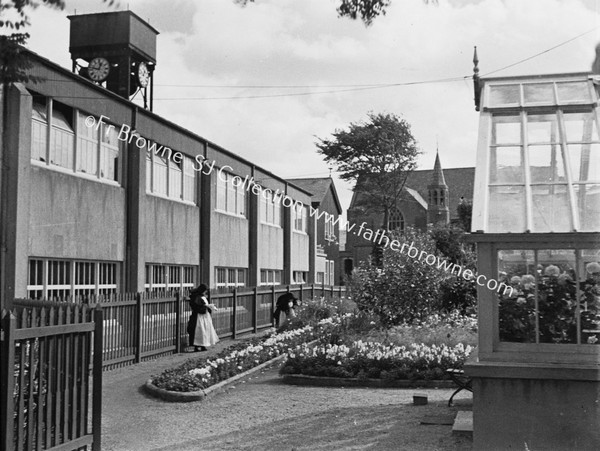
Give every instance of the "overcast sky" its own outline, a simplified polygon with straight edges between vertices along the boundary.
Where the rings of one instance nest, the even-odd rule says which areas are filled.
[[[335,0],[257,0],[243,9],[231,0],[121,0],[122,9],[130,9],[159,30],[154,112],[282,176],[291,178],[328,176],[329,169],[315,149],[315,137],[326,137],[335,130],[366,118],[368,111],[394,113],[408,120],[422,152],[418,169],[432,169],[438,140],[441,161],[444,168],[474,166],[478,117],[473,105],[472,72],[473,46],[477,45],[482,76],[557,46],[585,32],[589,33],[521,64],[496,72],[492,76],[526,74],[589,71],[600,39],[599,0],[440,0],[437,5],[420,0],[393,0],[386,16],[378,18],[367,28],[361,22],[337,18]],[[66,15],[114,10],[100,0],[66,0],[67,8],[63,12],[40,7],[31,14],[29,48],[67,68],[71,67],[68,45],[69,22]],[[344,211],[349,206],[352,187],[335,179]],[[365,85],[397,84],[449,79],[458,80],[365,89]]]

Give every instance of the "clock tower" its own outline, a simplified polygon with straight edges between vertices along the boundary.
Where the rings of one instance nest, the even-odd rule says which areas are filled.
[[[153,110],[153,74],[156,64],[156,36],[160,33],[131,11],[112,12],[69,16],[70,24],[70,51],[73,64],[73,71],[131,101],[139,95],[143,101],[144,108]]]

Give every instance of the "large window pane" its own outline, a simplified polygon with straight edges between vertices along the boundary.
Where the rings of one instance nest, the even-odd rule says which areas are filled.
[[[46,162],[47,156],[46,157],[47,141],[47,124],[40,122],[36,120],[32,120],[32,132],[31,155],[31,159],[38,161]]]
[[[524,186],[491,186],[490,191],[489,208],[488,227],[490,233],[501,232],[524,232],[526,228],[525,217]]]
[[[118,169],[119,147],[118,134],[115,128],[109,125],[103,124],[100,130],[101,143],[100,141],[100,177],[111,180],[118,181]]]
[[[533,232],[568,232],[572,230],[571,221],[571,213],[567,189],[567,185],[534,185],[532,188],[532,202]]]
[[[577,208],[580,220],[580,231],[585,232],[598,232],[600,229],[600,184],[579,184],[574,186],[577,202]]]
[[[492,144],[515,144],[519,145],[522,141],[521,136],[521,122],[519,116],[493,116],[492,137]]]
[[[600,292],[600,249],[589,249],[581,251],[580,266],[578,269],[580,288],[581,328],[581,343],[586,344],[600,344],[600,301],[598,297]]]
[[[493,183],[516,183],[514,184],[524,183],[523,166],[521,147],[494,147],[491,149],[490,182]]]
[[[183,198],[185,201],[196,202],[196,172],[194,168],[194,162],[191,158],[185,157],[183,161],[184,169],[183,194]]]
[[[520,101],[520,89],[519,85],[500,85],[496,86],[490,86],[490,97],[489,106],[493,107],[510,106],[519,105]]]
[[[533,146],[528,146],[528,153],[531,183],[547,183],[566,182],[562,153],[560,145],[535,145]]]
[[[153,192],[158,194],[167,195],[167,159],[156,154],[153,158]]]
[[[499,337],[501,341],[510,342],[520,342],[531,343],[536,341],[535,286],[535,275],[534,252],[530,250],[500,250],[498,254],[498,280],[513,288],[502,293],[498,292],[499,300]]]
[[[179,165],[172,160],[169,163],[169,197],[177,199],[181,199],[182,193],[182,185],[183,181],[181,163]]]
[[[556,115],[552,114],[553,115],[527,115],[527,132],[528,144],[539,143],[554,143],[559,141],[557,121]]]
[[[569,159],[571,167],[572,177],[572,181],[596,181],[600,182],[600,144],[572,144],[568,146]]]
[[[576,280],[575,267],[575,250],[560,249],[562,250],[541,250],[537,252],[538,266],[537,265],[538,280],[539,338],[540,343],[576,343],[577,328],[575,315],[577,302],[576,293],[576,285],[568,281]]]
[[[599,139],[593,111],[578,113],[567,113],[563,114],[567,142],[589,142],[593,141],[597,142]]]
[[[216,188],[217,193],[216,208],[222,211],[226,211],[227,207],[227,188],[226,173],[222,173],[217,175],[217,190]]]
[[[590,93],[587,81],[578,81],[576,82],[565,82],[557,83],[558,96],[560,104],[586,102],[591,103]]]
[[[523,84],[524,100],[525,104],[554,104],[555,102],[554,96],[553,83],[536,83],[532,84]]]

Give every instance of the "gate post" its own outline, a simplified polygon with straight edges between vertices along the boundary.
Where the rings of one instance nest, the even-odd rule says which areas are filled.
[[[103,325],[103,312],[100,304],[96,304],[94,311],[94,321],[95,325],[94,330],[93,372],[93,389],[92,401],[93,405],[92,409],[92,428],[93,438],[92,451],[101,451],[102,392],[102,375]]]
[[[232,339],[236,339],[237,319],[237,288],[234,288],[232,293],[233,299],[233,308],[232,327]]]
[[[13,449],[14,421],[14,405],[13,401],[14,385],[14,366],[15,362],[14,339],[13,333],[16,328],[16,319],[10,311],[3,311],[4,316],[1,321],[3,335],[1,343],[0,356],[0,413],[2,413],[0,423],[0,448],[7,450]]]
[[[140,363],[141,361],[142,348],[143,334],[143,313],[142,298],[141,293],[138,292],[136,295],[136,310],[135,314],[136,320],[136,340],[135,359],[135,363]]]
[[[176,346],[175,351],[177,354],[181,352],[181,316],[182,309],[180,291],[178,290],[175,294],[175,303],[176,303],[175,307],[176,321],[175,334],[176,338],[175,343]]]
[[[256,335],[258,328],[258,304],[257,293],[257,289],[256,285],[253,289],[253,331]]]

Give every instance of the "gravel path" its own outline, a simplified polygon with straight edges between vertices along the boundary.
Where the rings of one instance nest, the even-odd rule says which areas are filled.
[[[424,390],[304,387],[284,385],[279,378],[276,366],[239,381],[226,390],[204,401],[189,403],[167,403],[147,396],[140,388],[150,376],[184,361],[193,354],[180,354],[104,373],[103,380],[103,424],[102,449],[107,451],[160,450],[168,451],[203,450],[403,450],[411,451],[453,450],[471,450],[471,440],[451,435],[451,425],[421,425],[420,421],[427,415],[453,417],[458,409],[469,410],[472,400],[469,393],[456,395],[458,407],[448,408],[446,404],[452,389],[428,389]],[[416,391],[427,394],[430,403],[425,406],[412,406],[412,396]],[[231,342],[218,344],[210,353],[214,353]]]

